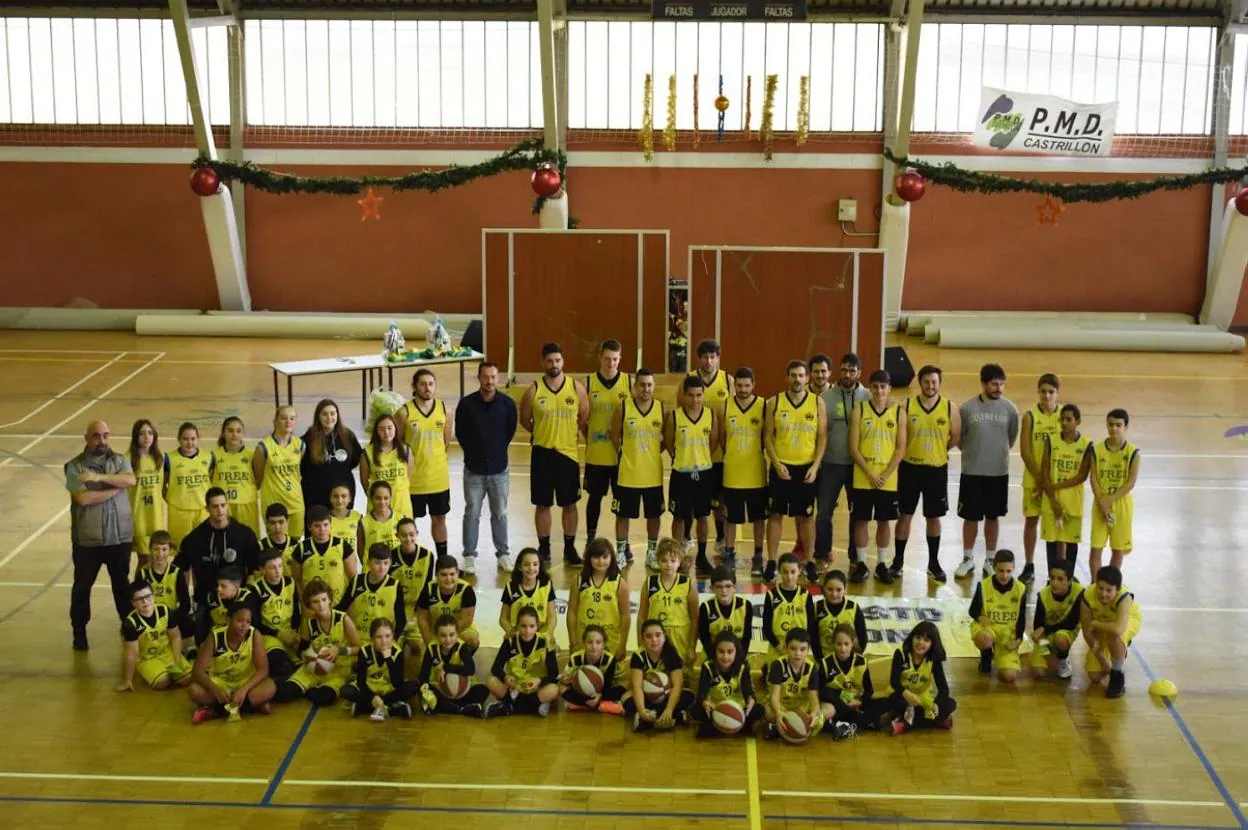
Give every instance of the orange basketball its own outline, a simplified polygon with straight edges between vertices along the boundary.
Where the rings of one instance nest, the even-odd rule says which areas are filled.
[[[745,712],[743,707],[737,702],[733,700],[725,700],[716,706],[711,715],[711,721],[717,730],[726,735],[734,735],[740,732],[745,723]]]
[[[777,726],[780,736],[790,743],[797,744],[802,744],[809,740],[812,735],[812,718],[806,712],[799,710],[786,710],[782,717],[778,719]]]
[[[439,682],[439,687],[445,696],[451,699],[461,698],[469,689],[471,685],[471,679],[464,675],[444,672]]]
[[[656,703],[666,698],[672,689],[671,680],[668,674],[660,671],[651,670],[644,673],[642,686],[646,701],[650,703]]]

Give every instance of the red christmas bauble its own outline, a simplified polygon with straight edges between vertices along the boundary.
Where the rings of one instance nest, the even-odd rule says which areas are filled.
[[[1234,199],[1236,210],[1242,215],[1248,216],[1248,187],[1244,187],[1238,191]]]
[[[531,185],[534,192],[537,196],[547,198],[553,197],[559,190],[561,186],[561,177],[559,172],[553,165],[543,164],[531,175]]]
[[[221,183],[220,178],[216,171],[209,167],[200,167],[193,171],[190,178],[190,185],[193,192],[202,197],[214,196],[218,191]]]
[[[926,187],[926,180],[918,173],[911,170],[899,176],[896,182],[896,192],[899,198],[906,202],[916,202],[924,195]]]

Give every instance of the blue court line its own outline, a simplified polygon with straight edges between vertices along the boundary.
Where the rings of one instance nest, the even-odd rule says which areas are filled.
[[[1165,706],[1177,725],[1184,738],[1204,768],[1209,778],[1227,805],[1240,828],[1248,828],[1248,819],[1231,793],[1216,771],[1210,760],[1185,722],[1172,700],[1163,698]],[[1150,682],[1154,682],[1158,679],[1136,645],[1131,646],[1130,650],[1142,667]]]
[[[279,765],[262,798],[260,804],[264,806],[268,806],[281,783],[302,742],[306,736],[313,721],[319,709],[317,706],[311,706],[299,730],[296,734],[286,754]]]

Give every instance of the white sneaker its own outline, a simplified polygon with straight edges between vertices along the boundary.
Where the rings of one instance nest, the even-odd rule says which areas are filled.
[[[617,547],[615,554],[615,560],[618,569],[623,570],[627,567],[628,563],[626,551]]]
[[[463,573],[471,575],[476,573],[475,557],[465,557],[463,561],[462,568]]]
[[[648,546],[646,556],[646,567],[651,570],[658,570],[657,548]]]
[[[514,566],[512,558],[509,555],[505,554],[504,555],[497,557],[497,566],[498,570],[508,572],[512,571]]]
[[[955,570],[955,577],[960,579],[971,576],[975,570],[975,562],[973,557],[965,557]]]
[[[1065,657],[1058,660],[1057,674],[1059,678],[1068,679],[1073,676],[1073,671],[1069,657]]]
[[[376,722],[381,722],[386,720],[388,716],[387,709],[383,706],[374,709],[370,716],[370,720]]]
[[[992,577],[994,574],[994,564],[986,559],[981,569],[981,573],[984,578]]]

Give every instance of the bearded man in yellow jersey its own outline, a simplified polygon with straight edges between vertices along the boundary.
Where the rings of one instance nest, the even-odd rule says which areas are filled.
[[[706,553],[708,532],[707,521],[716,491],[711,474],[712,454],[718,446],[719,422],[714,409],[703,405],[705,387],[700,377],[687,376],[682,383],[680,404],[665,418],[664,445],[672,460],[672,470],[669,485],[670,510],[673,516],[672,533],[675,540],[683,545],[687,543],[690,526],[696,522],[697,549],[696,570],[698,575],[709,576],[712,567]]]
[[[575,550],[580,480],[578,437],[583,430],[589,414],[589,402],[585,388],[580,382],[568,377],[563,370],[564,359],[561,347],[553,342],[542,345],[543,374],[526,392],[521,402],[519,421],[532,435],[530,482],[531,501],[535,508],[535,523],[539,544],[539,553],[544,562],[550,562],[551,507],[557,504],[561,509],[564,540],[563,564],[580,567],[582,560]]]
[[[412,470],[409,480],[409,488],[413,518],[418,519],[429,513],[431,523],[431,533],[438,556],[446,555],[448,551],[446,517],[450,510],[450,481],[447,451],[452,435],[452,420],[448,415],[444,402],[436,399],[436,377],[429,368],[421,368],[413,375],[413,397],[394,415],[400,433],[409,445],[412,457]]]
[[[867,379],[872,398],[858,405],[851,420],[850,431],[850,450],[855,463],[852,513],[854,549],[850,551],[851,566],[850,581],[864,582],[868,572],[864,561],[870,521],[876,521],[877,566],[875,572],[878,581],[891,585],[895,577],[883,560],[890,541],[890,523],[899,515],[897,471],[907,445],[907,424],[900,407],[890,402],[891,379],[887,371],[875,369]]]
[[[627,563],[629,521],[644,516],[646,520],[647,542],[646,566],[657,570],[657,546],[664,503],[663,494],[663,465],[662,461],[664,413],[662,404],[654,399],[655,378],[651,370],[642,367],[637,373],[632,395],[614,415],[611,430],[611,439],[620,459],[617,482],[614,488],[613,510],[615,517],[617,567],[624,567]]]
[[[905,454],[899,468],[899,515],[895,532],[895,556],[888,569],[894,577],[901,573],[912,521],[921,497],[923,505],[928,553],[927,575],[936,583],[944,584],[948,578],[938,562],[941,539],[941,518],[948,513],[948,451],[959,443],[961,432],[960,411],[940,395],[943,376],[940,368],[930,364],[922,367],[918,374],[920,394],[906,399],[902,413],[907,422],[907,442]]]
[[[586,543],[596,538],[602,498],[610,491],[614,499],[614,488],[618,472],[618,451],[611,439],[611,426],[615,416],[631,393],[631,381],[628,374],[619,372],[622,344],[616,339],[607,339],[600,346],[600,367],[597,373],[587,376],[585,382],[589,403],[589,413],[583,432],[586,442],[584,488],[587,494],[586,515]],[[628,562],[633,557],[628,552]]]
[[[763,438],[765,401],[754,394],[754,374],[751,368],[741,367],[734,374],[734,397],[729,401],[721,427],[720,446],[724,447],[724,468],[722,498],[726,516],[724,558],[722,564],[735,568],[736,525],[752,523],[754,550],[751,569],[752,576],[763,577],[763,548],[766,536],[767,500],[767,466]]]
[[[769,400],[766,407],[764,433],[765,451],[771,467],[769,483],[770,515],[768,522],[768,559],[764,571],[764,579],[772,582],[775,578],[783,520],[786,515],[794,518],[799,542],[805,552],[814,551],[814,510],[817,476],[826,445],[826,410],[823,400],[807,390],[808,366],[803,360],[791,360],[786,368],[788,388]]]
[[[1024,465],[1023,483],[1024,541],[1025,566],[1019,577],[1020,582],[1030,585],[1034,579],[1034,559],[1038,530],[1041,520],[1044,495],[1043,483],[1047,471],[1043,468],[1041,456],[1049,440],[1055,438],[1061,432],[1060,415],[1061,406],[1058,401],[1059,380],[1055,374],[1047,373],[1040,376],[1037,386],[1038,402],[1022,414],[1019,446],[1021,459]]]
[[[697,344],[696,351],[699,366],[688,374],[699,377],[704,385],[704,403],[714,411],[717,418],[722,419],[725,413],[728,400],[733,394],[733,380],[729,373],[721,369],[721,346],[715,339],[703,339]],[[712,454],[711,487],[713,492],[712,503],[715,518],[716,546],[722,550],[725,537],[725,512],[721,502],[723,482],[723,444]]]

